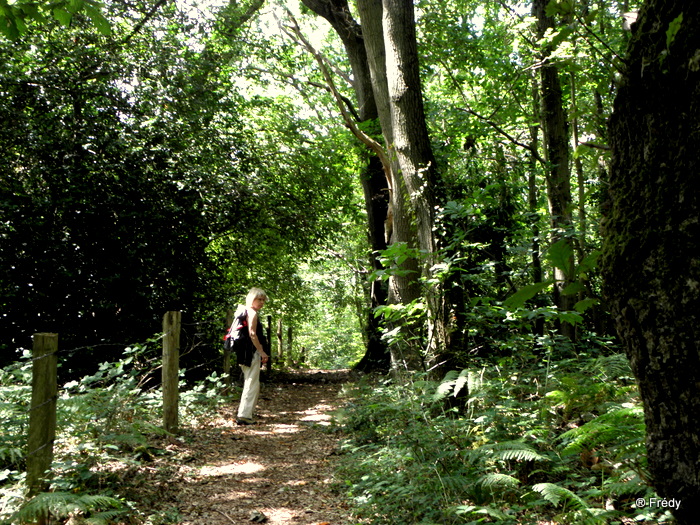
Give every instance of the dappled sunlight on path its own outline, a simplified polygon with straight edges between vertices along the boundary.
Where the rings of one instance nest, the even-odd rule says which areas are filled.
[[[241,524],[261,522],[277,525],[342,525],[352,523],[345,508],[342,495],[334,491],[330,458],[336,452],[339,438],[337,433],[331,431],[331,413],[340,401],[337,395],[342,385],[330,384],[276,384],[263,387],[257,420],[259,424],[251,426],[235,426],[235,406],[226,407],[214,425],[202,430],[206,435],[193,455],[194,461],[181,465],[177,478],[178,506],[182,525],[201,525]]]

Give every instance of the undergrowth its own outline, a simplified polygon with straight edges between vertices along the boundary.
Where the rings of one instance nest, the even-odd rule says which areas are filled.
[[[186,439],[168,435],[162,428],[162,391],[151,384],[160,361],[147,358],[147,348],[152,342],[128,348],[120,361],[103,363],[95,373],[63,385],[59,389],[57,404],[57,430],[49,490],[28,500],[25,479],[26,438],[31,394],[31,361],[27,352],[23,360],[0,371],[0,424],[3,430],[0,440],[0,524],[35,523],[39,518],[50,516],[59,523],[69,522],[73,525],[122,523],[156,525],[179,522],[179,517],[158,489],[167,481],[169,473],[160,468],[145,481],[135,479],[158,458],[167,458],[169,451],[162,445],[169,439]],[[194,385],[180,384],[179,413],[180,429],[194,427],[200,421],[208,418],[219,404],[231,400],[222,394],[224,387],[221,377],[216,374]]]
[[[654,497],[647,472],[643,414],[629,366],[624,355],[582,356],[546,363],[546,359],[479,361],[468,369],[450,372],[440,381],[425,380],[399,385],[390,381],[358,384],[349,394],[351,401],[337,417],[348,433],[339,470],[357,517],[371,524],[461,524],[494,523],[503,525],[549,523],[571,524],[660,523],[670,521],[670,516],[649,508],[637,508],[636,499]]]

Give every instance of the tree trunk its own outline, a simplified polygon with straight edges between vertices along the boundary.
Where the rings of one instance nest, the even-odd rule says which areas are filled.
[[[680,525],[698,523],[694,503],[700,499],[700,282],[700,156],[700,50],[700,3],[680,0],[648,0],[634,25],[626,72],[619,90],[610,124],[612,159],[610,178],[610,204],[604,223],[603,268],[606,294],[610,301],[618,332],[630,359],[644,404],[647,433],[648,462],[654,486],[661,497],[681,500],[680,508],[674,513]]]
[[[413,249],[418,248],[418,243],[414,217],[400,170],[397,157],[390,153],[394,142],[394,135],[389,88],[387,76],[387,61],[383,20],[383,8],[381,0],[358,0],[357,5],[361,17],[364,42],[371,73],[372,86],[385,145],[390,152],[389,183],[390,195],[389,209],[385,223],[385,240],[391,244],[399,243]],[[419,282],[420,270],[418,259],[409,257],[397,264],[389,280],[388,299],[389,304],[408,304],[422,296]],[[397,368],[422,369],[422,358],[419,348],[411,345],[390,345],[392,367]],[[416,327],[404,326],[405,330],[414,334]]]
[[[426,257],[423,261],[413,258],[405,259],[390,282],[389,302],[407,304],[421,296],[419,277],[428,275],[436,254],[437,244],[433,230],[440,186],[425,119],[420,78],[413,3],[409,0],[358,0],[358,7],[363,23],[363,30],[384,139],[392,160],[391,183],[392,243],[403,243],[409,248],[419,248]],[[444,345],[446,340],[440,290],[428,290],[429,320],[428,346],[434,350]],[[415,347],[391,354],[395,365],[414,370],[423,367],[422,349]]]
[[[394,135],[389,88],[387,76],[387,58],[385,44],[383,21],[383,8],[381,0],[358,0],[357,5],[362,21],[364,43],[370,68],[372,86],[385,145],[390,151],[394,143]],[[390,206],[386,221],[385,234],[387,243],[404,243],[410,248],[417,248],[417,234],[407,192],[400,174],[401,169],[396,156],[390,154],[391,163],[389,176]],[[417,261],[413,258],[408,258],[398,266],[399,274],[392,276],[389,286],[389,302],[393,304],[402,303],[406,304],[420,297],[420,287],[417,279],[420,270]]]
[[[378,119],[378,111],[373,91],[369,64],[360,26],[353,18],[346,0],[302,0],[307,7],[330,23],[344,44],[352,70],[354,83],[353,87],[357,101],[359,118],[364,122]],[[386,249],[385,224],[389,207],[389,191],[387,178],[380,159],[374,155],[370,155],[367,166],[359,176],[363,189],[368,225],[368,237],[372,253],[371,260],[374,271],[381,269],[381,264],[375,253]],[[367,349],[365,355],[355,368],[362,371],[387,370],[390,364],[390,358],[387,347],[381,337],[380,319],[374,315],[374,308],[387,304],[388,289],[385,282],[378,279],[371,283],[370,296],[370,309],[366,321]]]
[[[571,209],[573,204],[571,194],[567,116],[564,107],[562,91],[558,68],[550,60],[551,50],[545,47],[542,54],[542,63],[540,67],[540,87],[542,122],[545,147],[545,157],[548,163],[546,171],[547,192],[553,232],[553,243],[563,238],[571,242],[570,236],[572,227]],[[574,261],[572,257],[566,270],[554,267],[554,301],[558,308],[565,311],[573,309],[575,296],[561,294],[573,277]],[[547,30],[554,27],[554,21],[545,12],[550,0],[533,0],[532,13],[536,17],[538,38],[542,38]],[[573,338],[575,334],[573,325],[562,323],[561,330],[563,335]]]
[[[386,54],[387,77],[394,142],[392,148],[397,157],[406,189],[416,217],[417,231],[421,249],[432,255],[438,249],[433,230],[439,182],[425,117],[419,68],[413,4],[412,0],[384,0],[384,42]]]

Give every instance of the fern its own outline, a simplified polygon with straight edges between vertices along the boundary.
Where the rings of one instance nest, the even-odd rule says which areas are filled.
[[[505,461],[531,462],[538,461],[549,461],[549,458],[539,453],[527,444],[521,441],[506,441],[495,443],[482,446],[471,452],[478,457],[487,457],[491,459],[497,459]]]
[[[506,474],[494,473],[483,475],[477,482],[486,488],[499,489],[513,488],[519,485],[520,481],[514,477]]]
[[[481,374],[478,374],[474,371],[470,370],[467,377],[467,384],[469,393],[472,394],[472,399],[474,394],[480,392],[484,386],[483,375],[484,369]]]
[[[645,428],[642,407],[625,407],[604,414],[581,426],[568,431],[561,435],[559,439],[568,443],[562,451],[563,455],[577,454],[585,449],[600,446],[618,446],[628,448],[637,448],[639,453],[643,453],[644,434]]]
[[[508,523],[512,522],[512,517],[500,510],[487,506],[463,505],[452,508],[451,511],[458,516],[472,516],[479,517],[479,522],[483,521],[485,516],[487,516]]]
[[[563,501],[570,504],[573,508],[590,513],[591,509],[589,505],[581,498],[570,490],[553,483],[540,483],[532,486],[533,490],[540,493],[546,501],[550,502],[552,505],[557,506]]]
[[[633,377],[632,371],[628,359],[625,354],[619,353],[608,356],[599,357],[594,360],[591,366],[592,371],[606,381],[616,380],[622,378],[629,378]]]
[[[553,483],[541,483],[532,486],[533,490],[540,493],[544,499],[556,507],[563,502],[565,508],[568,504],[573,510],[559,517],[566,523],[575,523],[578,525],[602,525],[609,522],[608,518],[618,514],[614,511],[591,507],[588,503],[569,489]]]
[[[451,394],[451,395],[456,397],[468,381],[468,377],[471,371],[465,369],[460,372],[453,370],[448,371],[436,390],[433,396],[433,401],[438,402],[443,400]]]
[[[92,514],[92,515],[84,521],[90,525],[110,525],[118,521],[123,515],[126,509],[115,509]]]
[[[0,466],[12,466],[19,465],[23,461],[24,457],[24,453],[20,448],[16,447],[8,446],[10,447],[0,447]]]
[[[66,492],[45,492],[37,495],[22,506],[12,517],[12,522],[19,523],[32,522],[51,515],[60,518],[66,518],[71,515],[80,514],[86,515],[95,513],[90,519],[99,519],[95,524],[108,522],[99,520],[102,515],[106,520],[106,515],[99,513],[105,509],[114,509],[108,512],[112,518],[126,510],[121,502],[114,498],[102,495],[75,494]]]

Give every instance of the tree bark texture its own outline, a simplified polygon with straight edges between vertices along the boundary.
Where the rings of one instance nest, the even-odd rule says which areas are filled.
[[[420,248],[430,255],[436,253],[437,245],[433,230],[437,197],[440,185],[427,127],[424,109],[419,66],[413,0],[383,0],[384,43],[386,58],[387,79],[393,135],[393,144],[389,144],[398,161],[402,178],[415,214]]]
[[[391,155],[391,147],[394,143],[394,133],[391,110],[391,101],[387,76],[387,62],[383,18],[384,8],[381,0],[358,0],[357,5],[361,17],[364,42],[371,74],[372,86],[385,145],[390,153],[389,187],[390,193],[390,202],[385,224],[385,239],[389,244],[402,243],[411,248],[418,248],[418,240],[414,216],[396,155]],[[422,296],[419,281],[420,267],[417,259],[410,257],[395,266],[396,273],[389,279],[388,300],[390,304],[407,304]],[[392,346],[390,350],[393,369],[401,368],[418,369],[422,368],[422,358],[417,348]],[[411,327],[403,327],[411,332]]]
[[[391,110],[391,102],[387,74],[387,59],[384,33],[382,0],[358,0],[357,4],[362,23],[364,42],[371,73],[372,86],[385,145],[389,151],[394,143],[394,133]],[[390,155],[391,162],[389,187],[390,191],[390,208],[386,220],[386,242],[391,243],[404,243],[412,249],[418,246],[415,224],[407,192],[400,174],[401,169],[395,155]],[[392,277],[389,284],[389,302],[393,304],[402,303],[406,304],[420,297],[421,290],[417,279],[420,274],[420,269],[416,258],[408,258],[397,268],[401,271]]]
[[[625,347],[638,382],[644,406],[647,434],[648,462],[654,486],[661,497],[678,499],[682,502],[675,515],[679,524],[697,524],[696,504],[700,495],[700,191],[700,3],[680,0],[648,0],[634,25],[625,75],[619,89],[610,123],[612,158],[609,189],[609,206],[604,223],[603,267],[605,292],[610,302],[620,338]]]
[[[427,259],[422,261],[412,258],[406,259],[399,268],[400,272],[391,277],[389,302],[407,304],[421,296],[419,277],[428,274],[437,250],[437,243],[434,232],[435,215],[441,188],[430,141],[425,117],[419,67],[413,2],[409,0],[358,0],[358,7],[362,20],[366,46],[385,144],[392,160],[391,185],[392,243],[404,243],[410,248],[419,248]],[[439,290],[428,290],[429,320],[429,347],[442,346],[446,338]],[[422,368],[422,357],[417,350],[412,354],[406,353],[399,359],[410,369]]]

